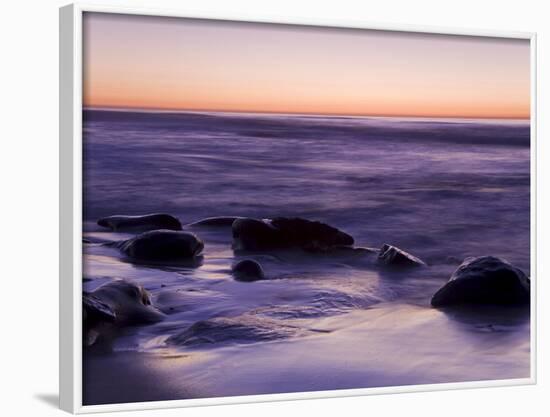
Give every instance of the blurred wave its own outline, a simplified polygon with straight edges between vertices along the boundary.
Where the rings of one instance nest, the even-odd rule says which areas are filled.
[[[530,128],[528,122],[508,120],[415,119],[214,113],[187,113],[84,110],[84,220],[93,222],[99,217],[118,213],[137,214],[158,211],[170,212],[189,222],[208,216],[228,215],[262,217],[287,215],[314,218],[333,224],[351,233],[360,244],[375,246],[389,242],[413,249],[434,263],[447,258],[492,253],[506,258],[529,271],[529,249]]]

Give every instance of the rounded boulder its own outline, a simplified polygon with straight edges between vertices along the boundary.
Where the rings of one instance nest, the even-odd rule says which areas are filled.
[[[242,281],[250,282],[264,279],[265,277],[264,271],[259,263],[253,260],[247,259],[239,261],[232,266],[232,273],[237,280]]]
[[[479,305],[525,305],[530,303],[530,280],[523,272],[506,261],[492,256],[482,256],[484,257],[468,258],[464,260],[445,285],[435,293],[431,300],[432,307],[441,307],[464,304]]]
[[[117,244],[121,251],[130,258],[135,260],[161,262],[164,261],[174,262],[192,259],[200,255],[204,247],[203,242],[194,234],[190,232],[165,230],[156,230],[143,233],[137,236]]]

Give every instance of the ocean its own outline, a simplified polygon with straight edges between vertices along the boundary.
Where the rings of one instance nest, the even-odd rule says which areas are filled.
[[[87,404],[327,390],[529,377],[530,339],[529,312],[512,309],[441,311],[430,307],[430,298],[467,256],[493,255],[504,258],[530,275],[530,130],[529,121],[369,117],[193,112],[155,112],[88,109],[83,113],[83,234],[92,244],[84,244],[85,290],[92,290],[113,279],[125,279],[144,286],[165,318],[157,324],[132,327],[117,339],[110,353],[84,353],[84,399]],[[305,255],[235,254],[231,248],[231,232],[228,228],[192,230],[205,242],[204,258],[200,266],[160,267],[130,264],[114,249],[100,243],[128,238],[128,234],[108,232],[95,224],[99,218],[116,214],[138,215],[156,212],[170,213],[186,224],[211,216],[239,216],[259,218],[300,217],[325,222],[353,235],[357,246],[377,248],[389,242],[423,259],[430,267],[405,272],[383,270],[371,259]],[[213,318],[235,319],[274,334],[269,340],[239,334],[228,342],[188,347],[166,344],[168,337],[198,322]],[[252,283],[236,282],[229,271],[232,263],[244,257],[260,261],[269,279]],[[119,388],[112,388],[114,374]]]

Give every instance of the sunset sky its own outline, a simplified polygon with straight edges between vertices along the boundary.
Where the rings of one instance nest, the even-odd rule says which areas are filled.
[[[248,23],[94,13],[86,12],[84,18],[84,105],[88,107],[108,107],[160,109],[403,116],[477,117],[529,118],[530,93],[529,40],[524,40],[421,34],[381,31]]]

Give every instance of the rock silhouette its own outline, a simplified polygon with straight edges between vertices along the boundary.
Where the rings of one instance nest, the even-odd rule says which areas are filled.
[[[144,231],[161,229],[172,230],[182,230],[182,226],[179,220],[175,217],[169,214],[161,213],[155,213],[139,216],[115,215],[99,219],[97,223],[100,226],[108,228],[114,231]]]
[[[232,225],[233,239],[233,248],[239,250],[249,250],[256,251],[295,248],[299,248],[309,251],[324,251],[337,246],[350,246],[354,244],[354,240],[351,236],[340,230],[323,223],[300,218],[291,218],[279,217],[272,219],[264,219],[240,218],[235,220]]]
[[[260,280],[265,278],[264,272],[261,266],[258,262],[248,259],[239,261],[232,266],[232,273],[237,280],[242,281],[250,282]]]
[[[127,240],[118,242],[114,245],[130,258],[134,260],[162,262],[163,261],[174,262],[192,259],[200,255],[204,247],[203,242],[193,233],[181,231],[160,230],[146,232]]]
[[[409,253],[402,250],[394,246],[388,244],[384,244],[380,250],[378,257],[378,262],[389,266],[398,267],[411,267],[426,266],[425,262]]]
[[[95,344],[98,340],[109,339],[116,333],[116,328],[127,326],[153,323],[161,320],[163,315],[152,306],[148,292],[142,287],[124,280],[116,280],[103,285],[91,293],[84,293],[82,298],[83,304],[83,333],[85,345],[90,346]]]
[[[118,325],[128,325],[152,323],[159,321],[162,317],[162,314],[152,306],[148,292],[142,287],[136,284],[123,280],[116,280],[103,285],[91,293],[93,297],[109,307],[114,313],[115,317],[114,323]]]
[[[436,292],[431,301],[432,306],[439,307],[463,304],[525,305],[530,303],[530,280],[523,272],[506,261],[492,256],[485,256],[474,258],[467,258],[452,275],[450,279],[441,289]]]

